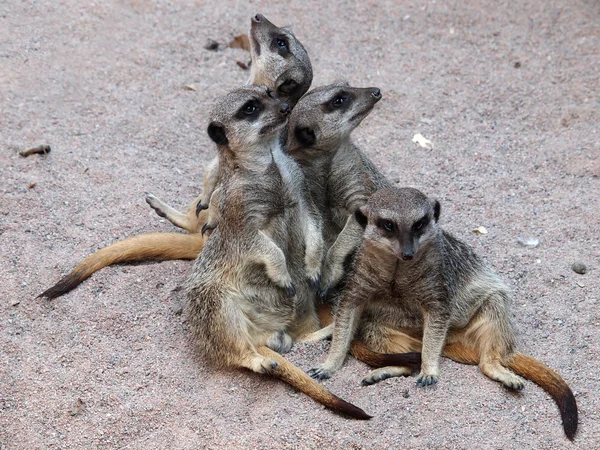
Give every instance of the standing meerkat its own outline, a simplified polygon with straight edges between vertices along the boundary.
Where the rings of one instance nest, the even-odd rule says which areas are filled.
[[[218,156],[210,162],[205,171],[203,194],[194,200],[188,208],[186,213],[181,213],[151,194],[147,194],[146,200],[159,216],[167,218],[173,224],[191,233],[190,235],[175,233],[149,233],[128,238],[101,249],[89,256],[53,286],[42,293],[38,297],[56,298],[72,290],[98,270],[114,264],[150,259],[172,260],[177,259],[196,259],[205,241],[200,231],[213,228],[216,221],[215,207],[208,211],[199,206],[204,198],[205,203],[210,203],[210,198],[218,183]],[[301,96],[308,91],[313,77],[311,62],[305,49],[289,28],[278,28],[260,14],[251,19],[250,37],[252,68],[249,84],[263,84],[269,87],[279,99],[293,107]],[[218,195],[212,204],[218,204]]]
[[[268,373],[285,381],[330,408],[359,419],[371,418],[365,412],[333,395],[299,369],[277,354],[288,351],[294,340],[318,328],[318,320],[314,307],[314,289],[308,281],[312,269],[306,256],[314,242],[321,240],[320,233],[309,231],[318,229],[318,225],[304,226],[303,222],[312,220],[307,189],[302,181],[301,172],[295,162],[281,151],[278,132],[284,124],[290,107],[272,97],[266,88],[248,87],[231,92],[215,106],[207,132],[219,149],[222,178],[218,208],[221,221],[196,261],[186,289],[188,302],[187,308],[190,325],[201,353],[210,362],[218,367],[243,367],[258,373]],[[311,261],[320,266],[320,257]]]
[[[500,277],[479,258],[470,247],[443,230],[439,225],[440,203],[411,188],[386,188],[375,193],[355,214],[357,222],[364,228],[364,238],[355,259],[352,274],[341,296],[336,313],[332,345],[326,360],[320,367],[309,371],[313,377],[319,379],[329,378],[342,365],[354,334],[371,349],[382,353],[422,351],[421,371],[417,380],[418,385],[425,386],[437,383],[439,375],[439,360],[442,353],[460,362],[476,364],[485,375],[511,389],[520,390],[524,385],[520,375],[536,383],[551,395],[559,407],[566,436],[572,440],[577,429],[578,411],[573,393],[561,377],[540,362],[516,350],[516,333],[510,319],[511,293]],[[363,381],[366,385],[390,377],[411,374],[411,369],[404,367],[383,367],[372,372]]]

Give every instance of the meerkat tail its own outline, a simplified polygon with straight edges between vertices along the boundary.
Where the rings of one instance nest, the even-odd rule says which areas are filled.
[[[265,346],[261,346],[256,349],[260,355],[273,359],[278,363],[278,367],[271,372],[271,375],[284,381],[310,397],[316,401],[333,410],[350,417],[362,420],[367,420],[373,418],[361,409],[350,403],[334,395],[297,367],[277,353]]]
[[[416,369],[421,367],[421,352],[412,352],[392,354],[377,353],[367,348],[365,344],[357,340],[354,340],[351,345],[350,352],[356,359],[372,367],[379,368],[381,367],[394,366],[408,367]]]
[[[576,401],[571,390],[564,380],[556,373],[542,363],[531,357],[520,353],[515,353],[508,362],[507,366],[517,374],[535,383],[546,391],[554,400],[559,408],[563,424],[563,428],[566,435],[570,440],[573,440],[578,426],[578,411]]]
[[[160,233],[150,233],[128,238],[101,249],[89,256],[67,275],[62,278],[59,282],[39,295],[38,298],[43,297],[54,299],[72,290],[98,270],[117,263],[137,261],[145,259],[160,259],[164,260],[187,259],[195,259],[202,248],[204,241],[200,234]]]

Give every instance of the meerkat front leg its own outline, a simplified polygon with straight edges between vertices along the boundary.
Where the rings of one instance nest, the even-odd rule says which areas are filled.
[[[424,328],[422,344],[422,356],[421,371],[416,382],[417,385],[423,387],[437,383],[439,375],[439,363],[449,326],[448,314],[444,311],[429,310],[424,312]]]
[[[258,247],[251,256],[254,261],[265,266],[267,276],[276,284],[285,290],[289,296],[294,296],[297,291],[288,270],[285,256],[283,252],[271,238],[261,231],[258,231]]]
[[[203,235],[208,232],[211,232],[217,227],[219,219],[219,204],[221,196],[221,188],[217,188],[213,193],[210,198],[210,204],[208,210],[208,217],[206,223],[202,226],[201,233]]]
[[[332,344],[325,362],[320,367],[309,370],[308,373],[312,378],[320,380],[330,378],[334,372],[341,368],[348,352],[352,340],[359,323],[362,312],[364,308],[364,303],[359,303],[352,301],[344,302],[343,299],[338,308],[334,324]]]
[[[321,221],[311,213],[309,213],[304,221],[304,234],[306,247],[305,254],[305,268],[307,277],[311,282],[314,289],[317,290],[320,288],[321,276],[321,271],[323,259],[324,247],[324,240],[321,225]]]
[[[196,214],[199,214],[203,209],[207,209],[209,206],[211,201],[211,197],[215,190],[219,180],[219,158],[215,157],[209,164],[206,168],[203,179],[203,189],[200,202],[197,203],[196,210]]]
[[[354,213],[348,217],[344,227],[329,250],[328,250],[324,266],[322,281],[323,288],[321,292],[321,296],[325,296],[328,290],[336,286],[344,275],[344,263],[347,257],[360,245],[364,229],[360,225],[356,220]]]

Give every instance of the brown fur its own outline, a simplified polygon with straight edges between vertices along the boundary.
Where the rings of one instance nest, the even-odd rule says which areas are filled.
[[[39,297],[55,298],[73,289],[95,272],[110,265],[141,260],[148,258],[163,260],[194,259],[200,251],[208,234],[204,232],[215,227],[214,218],[209,227],[209,212],[205,210],[210,198],[218,183],[218,159],[214,158],[206,168],[203,185],[203,194],[195,199],[183,214],[148,192],[145,201],[161,216],[193,235],[188,237],[172,233],[150,233],[123,240],[90,255],[70,273],[61,279],[58,283],[42,293]],[[253,64],[249,84],[265,84],[282,100],[292,107],[309,88],[312,81],[312,68],[307,52],[291,31],[287,28],[277,28],[262,15],[258,14],[251,19],[250,41]],[[271,49],[273,37],[286,40],[290,54],[283,56]],[[200,207],[203,198],[207,204]]]
[[[523,382],[514,372],[536,382],[553,397],[560,409],[565,433],[572,440],[577,428],[577,405],[571,390],[562,378],[541,363],[516,351],[514,328],[509,317],[511,298],[509,290],[499,277],[467,246],[441,229],[438,224],[440,204],[414,189],[387,188],[374,193],[368,203],[355,212],[357,220],[365,229],[362,244],[357,254],[350,279],[341,297],[336,314],[332,345],[327,359],[321,367],[310,372],[316,378],[327,378],[341,366],[354,334],[376,353],[422,352],[421,372],[417,383],[425,386],[437,382],[439,371],[438,360],[442,353],[463,363],[477,363],[484,374],[512,389],[523,389]],[[373,372],[363,381],[368,384],[393,376],[410,375],[410,368],[388,367]]]
[[[194,260],[203,246],[203,239],[201,235],[197,234],[161,233],[151,233],[131,237],[99,250],[86,258],[69,273],[53,286],[42,293],[37,297],[45,297],[49,299],[54,299],[72,290],[95,272],[112,264],[150,259],[159,259],[163,260],[180,259]]]
[[[213,111],[208,131],[220,151],[220,171],[222,175],[218,213],[222,220],[206,243],[194,266],[187,284],[188,318],[200,352],[207,361],[218,367],[238,367],[279,377],[330,408],[358,419],[371,418],[366,413],[334,396],[293,365],[272,351],[286,352],[297,338],[314,331],[319,325],[314,307],[313,268],[314,259],[306,257],[317,242],[322,241],[319,226],[304,224],[313,220],[309,198],[300,169],[291,158],[283,154],[276,130],[282,127],[289,108],[270,96],[264,87],[247,87],[235,90],[217,103]],[[320,252],[317,261],[319,271],[322,257]]]

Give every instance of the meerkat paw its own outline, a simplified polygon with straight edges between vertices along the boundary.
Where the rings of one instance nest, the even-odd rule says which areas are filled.
[[[418,377],[416,383],[416,385],[421,387],[425,387],[436,384],[438,381],[438,376],[434,374],[426,374],[422,372],[421,372]]]
[[[278,331],[271,336],[267,341],[266,345],[271,349],[281,354],[287,353],[291,348],[293,344],[293,340],[289,334],[283,331]]]
[[[206,223],[202,226],[201,231],[201,235],[203,236],[208,233],[208,236],[210,236],[216,227],[216,225],[211,225],[208,223]]]
[[[371,385],[383,380],[394,377],[407,376],[411,375],[412,371],[409,367],[394,367],[390,366],[377,369],[370,372],[362,381],[362,385],[366,386]]]
[[[278,367],[278,363],[274,360],[270,358],[264,357],[258,357],[253,359],[250,367],[254,372],[262,374],[266,374],[271,372]]]
[[[310,282],[312,287],[316,292],[320,292],[321,282],[321,275],[322,274],[318,273],[312,276],[309,275],[308,278]]]
[[[159,199],[152,194],[148,192],[146,192],[146,196],[145,200],[149,205],[160,217],[166,218],[167,215],[163,207],[164,203]]]
[[[332,374],[330,371],[324,368],[312,368],[314,369],[310,369],[307,373],[310,377],[316,380],[322,380],[331,378]]]
[[[524,383],[523,379],[501,365],[495,361],[493,362],[480,364],[480,369],[484,374],[490,378],[503,384],[507,388],[514,390],[522,390],[524,387]]]
[[[344,273],[343,265],[335,263],[337,264],[326,265],[323,272],[321,282],[321,288],[319,294],[321,298],[325,298],[329,290],[335,287],[343,277]]]
[[[206,204],[205,204],[201,201],[197,203],[196,208],[196,216],[200,216],[198,215],[204,210],[208,209],[210,205]]]
[[[278,286],[285,290],[287,295],[290,297],[296,296],[296,288],[288,272],[284,276],[283,274],[277,279],[273,280]]]

